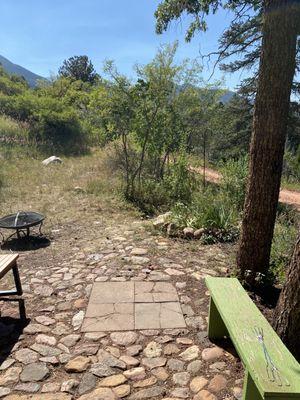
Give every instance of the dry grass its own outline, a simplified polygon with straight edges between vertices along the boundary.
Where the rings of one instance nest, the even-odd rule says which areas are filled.
[[[0,116],[0,137],[3,138],[7,138],[5,139],[11,138],[18,139],[26,141],[27,140],[28,132],[28,127],[24,124],[18,123],[14,120],[8,117],[1,115]]]
[[[106,168],[105,157],[105,152],[98,150],[87,156],[63,158],[63,164],[56,165],[42,166],[40,159],[17,158],[2,161],[1,172],[3,183],[1,194],[0,214],[4,215],[21,210],[32,210],[40,212],[47,216],[47,226],[53,226],[67,223],[78,219],[88,210],[93,209],[98,212],[113,214],[123,212],[134,212],[122,199],[119,189],[119,178]]]

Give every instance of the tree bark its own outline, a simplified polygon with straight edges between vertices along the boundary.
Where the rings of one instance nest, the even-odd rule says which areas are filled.
[[[248,186],[245,202],[241,236],[237,258],[237,262],[240,272],[241,278],[245,280],[253,287],[258,273],[266,273],[268,270],[271,246],[278,202],[283,158],[287,127],[287,122],[292,82],[295,71],[295,66],[297,34],[299,30],[299,3],[292,0],[265,0],[262,47],[258,84],[253,121],[252,136],[250,148],[250,166]]]
[[[274,317],[274,328],[283,341],[299,362],[300,360],[300,348],[299,344],[300,326],[300,232],[299,232],[294,251],[288,270],[285,284],[281,292],[278,303],[275,310]]]

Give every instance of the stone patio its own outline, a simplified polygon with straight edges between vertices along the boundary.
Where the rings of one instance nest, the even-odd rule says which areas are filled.
[[[180,328],[186,327],[177,292],[175,288],[172,284],[164,282],[149,282],[138,281],[134,282],[95,282],[92,289],[84,321],[82,327],[82,332],[123,331],[135,329],[157,329]]]
[[[207,321],[209,296],[203,278],[207,275],[221,275],[227,271],[229,259],[225,246],[196,246],[193,242],[172,240],[151,233],[144,221],[128,220],[113,224],[110,215],[101,222],[101,230],[94,214],[90,210],[80,228],[81,234],[78,238],[78,226],[72,223],[52,228],[56,239],[49,247],[29,252],[21,252],[19,263],[27,314],[30,319],[26,327],[19,330],[17,304],[5,302],[1,304],[0,337],[0,399],[11,400],[140,400],[144,399],[167,400],[235,400],[242,398],[243,368],[239,359],[225,348],[216,347],[207,337]]]

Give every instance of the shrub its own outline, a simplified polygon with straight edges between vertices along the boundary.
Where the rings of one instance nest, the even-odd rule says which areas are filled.
[[[300,146],[299,146],[296,153],[294,154],[290,151],[286,150],[284,155],[283,170],[283,174],[282,176],[284,185],[293,190],[294,189],[299,190],[300,172]]]
[[[151,215],[168,209],[178,202],[188,204],[191,200],[193,192],[196,186],[196,180],[194,174],[188,170],[187,162],[184,156],[180,156],[177,161],[165,167],[163,174],[158,179],[153,170],[153,159],[146,154],[144,162],[143,173],[140,180],[137,179],[130,191],[127,191],[128,187],[126,180],[127,172],[129,176],[129,181],[133,171],[137,169],[139,156],[133,141],[129,137],[128,141],[127,154],[130,159],[130,165],[126,165],[125,157],[122,146],[121,141],[117,139],[106,145],[105,150],[106,157],[105,162],[107,168],[113,171],[119,171],[123,179],[123,183],[122,188],[125,198],[133,203],[144,212]]]
[[[196,186],[196,181],[193,174],[188,170],[186,161],[184,158],[180,157],[178,161],[171,165],[160,180],[156,180],[149,171],[148,177],[144,177],[135,187],[128,199],[141,209],[144,212],[151,215],[159,211],[159,212],[166,211],[179,202],[186,205],[190,203]],[[145,170],[151,169],[151,162],[145,162]]]
[[[168,192],[168,196],[173,204],[177,202],[188,204],[191,202],[193,192],[196,187],[196,180],[194,174],[188,170],[188,165],[186,160],[182,155],[178,161],[173,164],[170,168],[169,172],[166,176],[164,180],[164,186]]]
[[[172,212],[173,217],[172,220],[178,228],[190,227],[197,229],[204,228],[205,232],[201,239],[203,243],[227,242],[231,242],[236,240],[239,234],[238,226],[244,202],[245,193],[248,170],[248,159],[245,157],[238,160],[230,160],[223,165],[221,171],[223,177],[220,186],[211,185],[197,193],[195,191],[190,193],[190,201],[185,203],[181,201],[173,207]],[[189,185],[195,189],[193,185]]]
[[[31,117],[36,111],[39,108],[38,103],[39,99],[30,92],[27,92],[23,94],[10,96],[1,94],[0,91],[0,113],[8,116],[18,121],[29,122]]]
[[[209,243],[219,241],[232,241],[236,239],[238,234],[238,214],[231,204],[230,199],[226,198],[220,190],[208,189],[196,195],[190,205],[187,205],[180,203],[173,207],[172,212],[173,217],[172,220],[177,227],[192,227],[195,229],[203,228],[207,231],[203,238],[204,242]]]
[[[164,185],[163,182],[157,182],[152,179],[143,179],[140,184],[135,189],[134,194],[129,200],[135,205],[143,212],[148,215],[152,215],[158,212],[163,212],[168,210],[170,206],[170,198],[169,194]]]
[[[18,122],[8,117],[0,115],[0,137],[1,157],[4,159],[10,159],[13,157],[35,157],[37,154],[35,146],[29,142],[29,129],[28,124],[24,123]]]
[[[31,141],[39,143],[45,149],[50,148],[52,150],[66,154],[79,154],[86,150],[86,135],[75,112],[68,110],[61,112],[54,111],[50,109],[41,109],[34,117],[34,121],[31,127],[29,136]]]
[[[8,95],[20,94],[21,93],[28,89],[28,85],[25,80],[24,78],[14,75],[10,75],[5,72],[3,68],[0,63],[0,92],[4,93]]]
[[[48,96],[41,96],[35,92],[29,91],[21,95],[11,96],[0,95],[0,113],[5,114],[17,121],[24,123],[28,126],[29,134],[28,136],[31,143],[39,146],[41,150],[46,151],[50,150],[67,154],[77,154],[86,150],[88,141],[87,134],[87,128],[90,126],[80,119],[79,115],[72,106],[67,106],[62,99]]]
[[[243,208],[244,204],[247,181],[248,173],[248,156],[244,156],[236,160],[231,159],[222,165],[221,169],[222,179],[221,183],[222,189],[226,195],[231,199],[232,205],[236,207],[240,212]]]

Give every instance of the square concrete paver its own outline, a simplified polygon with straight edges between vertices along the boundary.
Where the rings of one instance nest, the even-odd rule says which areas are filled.
[[[160,320],[160,326],[162,329],[186,327],[185,321],[182,312],[181,307],[179,302],[168,302],[164,303],[160,303],[161,307]]]
[[[94,282],[84,321],[81,330],[84,332],[107,331],[142,329],[154,329],[177,328],[186,327],[176,289],[172,284],[164,282],[140,282]]]
[[[134,282],[94,282],[90,297],[89,303],[103,304],[120,303],[134,303]]]
[[[134,329],[134,304],[132,303],[101,304],[89,303],[85,319],[81,328],[82,332],[112,331],[125,330],[130,330]]]
[[[147,302],[149,303],[136,303],[135,306],[135,329],[160,329],[160,304],[158,303],[151,303]]]
[[[181,308],[179,302],[168,302],[164,303],[135,303],[135,329],[156,329],[175,328],[179,328],[186,327]]]
[[[179,301],[177,293],[175,288],[170,283],[160,282],[135,282],[135,303],[158,302],[170,302]]]

